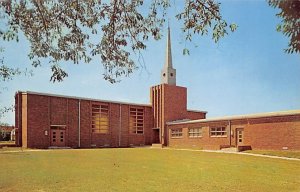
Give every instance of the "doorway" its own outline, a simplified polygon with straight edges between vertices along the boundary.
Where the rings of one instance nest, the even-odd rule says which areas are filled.
[[[65,147],[65,130],[63,129],[51,129],[50,132],[51,146],[61,147]]]
[[[237,141],[237,146],[240,146],[244,144],[244,128],[237,128],[236,131],[236,141],[237,139],[236,143]]]
[[[152,136],[152,143],[157,143],[155,144],[160,143],[160,141],[159,137],[160,133],[159,134],[160,130],[159,128],[153,128],[152,131],[153,129]]]

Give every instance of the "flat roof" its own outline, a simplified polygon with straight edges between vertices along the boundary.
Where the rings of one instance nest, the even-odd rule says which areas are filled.
[[[91,98],[80,97],[72,96],[62,95],[56,94],[44,93],[29,91],[18,91],[21,92],[23,94],[28,94],[37,95],[46,96],[59,97],[72,99],[83,100],[95,101],[102,102],[112,103],[117,104],[134,105],[150,107],[152,107],[152,105],[148,104],[133,103],[127,102],[123,102],[108,100],[95,99]]]
[[[288,111],[271,112],[265,113],[249,114],[243,115],[227,116],[212,118],[203,119],[193,120],[180,120],[169,122],[166,123],[169,125],[183,124],[192,123],[196,123],[217,121],[232,120],[248,119],[259,118],[268,117],[285,116],[296,115],[300,115],[300,110],[290,110]]]
[[[207,111],[197,110],[195,110],[187,109],[188,112],[198,112],[207,113]]]

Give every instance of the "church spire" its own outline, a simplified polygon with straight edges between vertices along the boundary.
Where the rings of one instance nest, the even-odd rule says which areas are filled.
[[[168,28],[167,41],[166,50],[165,63],[163,68],[161,72],[161,84],[165,84],[176,85],[176,69],[173,68],[172,60],[171,45],[170,28],[168,24]]]
[[[169,23],[168,25],[168,31],[167,40],[166,51],[165,64],[164,68],[173,68],[172,64],[172,60],[171,45],[170,30]]]

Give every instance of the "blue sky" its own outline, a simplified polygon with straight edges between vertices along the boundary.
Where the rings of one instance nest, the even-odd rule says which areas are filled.
[[[266,2],[261,0],[245,1],[234,0],[230,1],[223,0],[221,7],[222,15],[229,23],[233,22],[239,24],[237,31],[225,37],[216,44],[208,37],[198,37],[193,40],[198,47],[189,44],[190,56],[183,56],[181,51],[184,47],[183,36],[180,31],[180,24],[171,16],[176,8],[170,8],[170,20],[172,43],[173,64],[177,71],[177,85],[188,87],[188,108],[208,111],[208,117],[266,112],[300,109],[300,55],[283,53],[288,44],[288,39],[280,33],[276,32],[276,26],[281,20],[274,15],[279,11],[268,6]],[[121,82],[113,85],[102,79],[103,68],[98,57],[88,64],[82,63],[78,65],[70,64],[64,65],[70,75],[66,80],[60,83],[53,83],[49,82],[51,74],[50,67],[46,64],[39,68],[34,69],[34,76],[30,77],[20,76],[9,82],[1,82],[1,87],[6,87],[0,96],[0,106],[11,106],[14,102],[14,94],[17,90],[42,92],[109,100],[142,103],[149,103],[149,88],[160,83],[160,71],[164,63],[166,41],[164,36],[161,41],[149,41],[147,50],[143,52],[146,68],[141,68],[128,78],[123,78]],[[29,45],[23,38],[20,43],[1,43],[6,49],[4,55],[6,63],[15,66],[31,68],[27,56]],[[14,124],[14,113],[7,113],[1,121]],[[181,3],[177,3],[177,10]]]

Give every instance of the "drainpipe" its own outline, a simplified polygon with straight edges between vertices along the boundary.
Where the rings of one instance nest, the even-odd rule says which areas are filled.
[[[20,108],[21,110],[20,103],[20,92],[18,92],[18,105],[17,103],[18,107],[18,110],[17,108],[18,112],[17,111],[18,115],[17,113],[18,119],[18,123],[17,121],[18,126],[17,129],[18,127],[18,137],[19,138],[15,139],[15,144],[16,142],[17,146],[20,146],[20,142],[21,144],[20,139],[20,132],[21,128],[20,123],[21,122],[20,117]]]
[[[78,147],[80,148],[81,147],[80,138],[80,114],[81,104],[81,100],[79,100],[78,105]]]
[[[121,109],[122,111],[121,105],[120,103],[119,108],[119,148],[121,145],[121,131],[122,117],[122,113]]]
[[[232,140],[231,142],[232,138],[231,139],[232,135],[231,124],[231,122],[232,121],[228,120],[229,127],[230,137],[230,148],[231,146]]]

